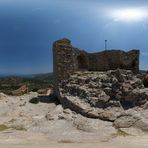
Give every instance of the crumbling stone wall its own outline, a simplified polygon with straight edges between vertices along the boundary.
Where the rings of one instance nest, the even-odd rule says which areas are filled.
[[[128,52],[126,52],[119,50],[108,50],[101,52],[97,53],[89,54],[89,70],[94,71],[99,71],[114,70],[118,68],[123,69],[131,70],[135,73],[137,73],[139,70],[139,50],[132,50]]]
[[[56,85],[59,81],[67,79],[71,74],[72,74],[76,71],[104,71],[118,69],[116,68],[131,70],[135,73],[139,73],[139,54],[140,54],[139,50],[134,49],[128,52],[125,52],[121,50],[106,50],[101,52],[95,53],[88,53],[82,50],[75,48],[71,45],[71,41],[67,39],[63,39],[55,42],[53,46],[53,55],[54,71],[53,69]]]

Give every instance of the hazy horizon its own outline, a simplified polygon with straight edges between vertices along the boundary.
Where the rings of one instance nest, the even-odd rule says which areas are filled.
[[[0,70],[1,68],[0,75],[21,75],[52,72],[53,63],[52,60],[52,45],[54,41],[62,38],[66,38],[70,39],[75,47],[86,50],[88,52],[98,52],[104,50],[104,40],[108,40],[108,49],[121,49],[127,51],[134,49],[140,49],[141,54],[140,57],[140,70],[148,70],[147,57],[148,59],[148,44],[147,40],[148,36],[148,0],[126,0],[122,1],[116,0],[92,0],[94,1],[86,0],[12,0],[0,0]]]

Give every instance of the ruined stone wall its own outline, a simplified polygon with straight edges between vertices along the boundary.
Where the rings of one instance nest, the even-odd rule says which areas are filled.
[[[121,50],[106,50],[102,52],[94,53],[88,53],[86,52],[73,47],[70,40],[66,39],[62,39],[55,42],[53,46],[53,55],[54,70],[53,70],[55,78],[56,83],[60,82],[59,81],[67,79],[68,77],[76,71],[100,71],[113,70],[118,68],[123,69],[131,70],[136,73],[139,71],[139,50],[132,50],[128,52],[125,52]]]
[[[71,41],[67,39],[64,39],[56,41],[53,45],[53,66],[54,78],[56,82],[62,80],[66,79],[67,78],[74,72],[78,70],[78,65],[77,56],[80,55],[81,51],[79,49],[72,47],[71,42]]]
[[[97,53],[89,54],[89,68],[87,68],[91,71],[99,71],[114,70],[118,68],[123,69],[131,70],[135,73],[137,73],[139,70],[139,50],[132,50],[128,52],[126,52],[119,50],[108,50],[101,52]]]
[[[60,40],[54,43],[53,48],[53,56],[54,54],[53,59],[54,59],[53,63],[54,71],[54,76],[57,78],[55,79],[61,80],[67,78],[69,74],[73,73],[74,72],[74,68],[73,53],[73,49],[69,40],[63,39],[64,40]]]

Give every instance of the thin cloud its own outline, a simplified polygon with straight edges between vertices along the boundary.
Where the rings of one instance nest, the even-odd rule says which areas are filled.
[[[112,17],[112,21],[117,22],[140,22],[145,20],[148,19],[148,7],[131,7],[127,8],[113,8],[108,11],[108,15],[111,19]]]
[[[141,51],[141,55],[146,56],[148,56],[148,53],[142,52]]]
[[[42,9],[43,8],[38,8],[40,7],[32,9],[33,12],[37,11],[41,11]]]

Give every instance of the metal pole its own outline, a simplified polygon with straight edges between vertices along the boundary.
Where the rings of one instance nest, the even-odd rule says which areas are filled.
[[[105,40],[105,50],[107,50],[107,40]]]

